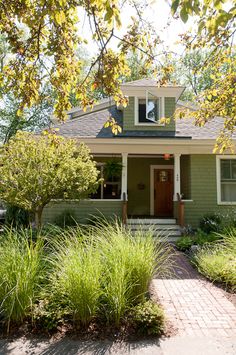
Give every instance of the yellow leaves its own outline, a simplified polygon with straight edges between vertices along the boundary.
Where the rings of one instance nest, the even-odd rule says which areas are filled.
[[[108,128],[110,127],[113,134],[116,135],[117,135],[117,134],[122,132],[122,128],[118,125],[116,121],[113,117],[109,117],[109,118],[104,125],[104,128]]]
[[[65,12],[61,11],[57,12],[56,12],[54,16],[55,20],[56,23],[61,26],[66,20],[66,17]]]

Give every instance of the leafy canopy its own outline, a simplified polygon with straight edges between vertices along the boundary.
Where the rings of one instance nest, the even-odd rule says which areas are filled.
[[[75,141],[51,134],[42,135],[37,137],[30,133],[26,132],[19,132],[2,148],[0,158],[0,198],[9,203],[35,213],[39,212],[39,220],[41,217],[42,211],[45,205],[49,203],[52,198],[61,197],[67,198],[72,197],[82,198],[95,189],[98,173],[95,162],[93,162],[88,149],[84,144],[77,145]]]

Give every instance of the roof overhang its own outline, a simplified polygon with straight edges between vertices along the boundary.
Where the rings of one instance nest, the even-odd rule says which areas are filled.
[[[137,96],[142,97],[140,96],[146,97],[146,93],[147,91],[156,96],[165,97],[175,97],[177,101],[185,89],[185,87],[179,86],[167,87],[161,86],[163,87],[144,86],[146,87],[138,86],[134,86],[122,85],[121,88],[124,95],[129,96]]]

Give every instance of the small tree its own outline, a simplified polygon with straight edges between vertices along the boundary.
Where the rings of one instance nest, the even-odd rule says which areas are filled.
[[[42,214],[44,207],[50,202],[52,198],[68,198],[72,197],[81,198],[86,196],[95,189],[98,176],[96,165],[89,154],[89,149],[83,144],[77,145],[75,140],[65,138],[51,134],[36,136],[31,133],[25,132],[19,132],[2,148],[0,156],[0,199],[14,205],[25,209],[34,214],[37,229],[41,226]]]

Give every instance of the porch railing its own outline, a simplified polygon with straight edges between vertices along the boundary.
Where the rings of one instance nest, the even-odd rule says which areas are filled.
[[[184,208],[185,210],[184,201],[182,199],[180,194],[178,193],[177,193],[178,209],[178,223],[183,229],[184,225],[184,211],[185,213]]]

